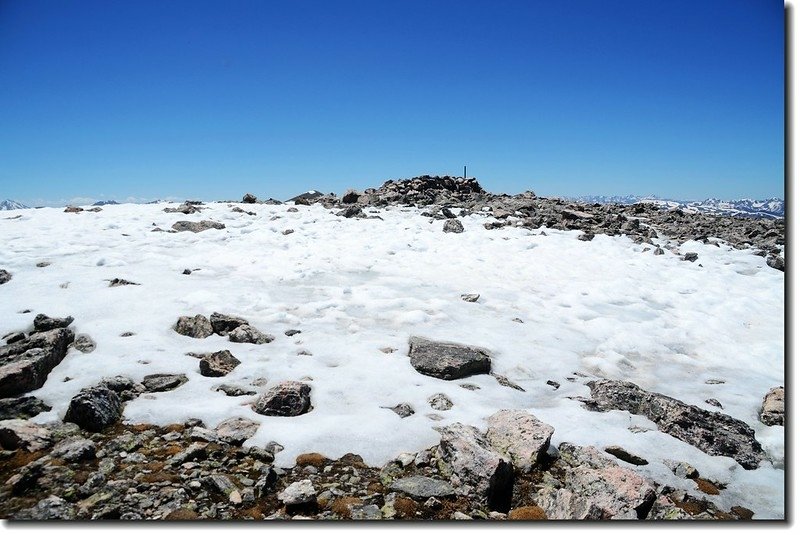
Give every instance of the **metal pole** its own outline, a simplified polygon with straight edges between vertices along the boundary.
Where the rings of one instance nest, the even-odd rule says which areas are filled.
[[[464,179],[466,179],[467,173],[467,167],[465,164],[464,169]]]

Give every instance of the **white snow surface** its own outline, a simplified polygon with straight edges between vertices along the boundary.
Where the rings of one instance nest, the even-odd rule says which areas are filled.
[[[65,213],[59,208],[7,212],[18,219],[0,218],[0,267],[13,273],[13,280],[0,287],[0,333],[31,328],[34,315],[73,316],[75,332],[88,334],[98,343],[95,352],[86,355],[72,349],[35,394],[54,408],[34,418],[38,423],[61,420],[73,395],[107,376],[126,375],[136,380],[153,373],[185,373],[190,381],[173,391],[144,395],[125,405],[126,422],[165,425],[196,417],[212,427],[225,418],[242,416],[262,423],[257,433],[246,445],[263,445],[274,440],[284,446],[275,463],[289,467],[298,453],[316,451],[333,458],[352,451],[374,465],[438,443],[437,427],[459,421],[486,429],[486,418],[501,408],[523,409],[555,427],[554,446],[565,441],[602,448],[616,444],[650,460],[647,466],[633,468],[656,481],[700,495],[693,482],[676,478],[662,460],[688,461],[706,478],[728,485],[719,496],[705,496],[724,508],[739,504],[754,510],[758,519],[784,517],[784,427],[766,427],[757,420],[762,397],[770,388],[784,384],[784,276],[751,251],[689,241],[675,251],[700,253],[698,262],[687,262],[671,252],[659,257],[625,237],[596,236],[590,243],[576,239],[578,231],[485,230],[486,214],[464,216],[462,234],[442,233],[442,221],[432,221],[410,207],[369,210],[384,220],[344,219],[318,205],[297,207],[298,213],[287,212],[288,205],[246,205],[256,216],[231,212],[231,204],[216,203],[193,215],[163,213],[164,204],[105,206],[101,212]],[[751,425],[770,459],[749,472],[727,457],[714,457],[658,431],[654,422],[625,412],[591,413],[574,397],[590,397],[586,382],[596,378],[622,379],[712,411],[705,399],[717,398],[728,414]],[[525,388],[525,393],[504,386],[487,374],[449,382],[419,374],[409,363],[408,338],[413,335],[480,346],[491,350],[493,370]],[[284,380],[303,380],[312,386],[312,411],[296,418],[266,417],[253,412],[249,405],[257,396],[229,397],[213,389],[222,383],[248,385],[266,378],[259,393]],[[216,335],[201,340],[179,335],[172,328],[178,316],[216,312],[241,316],[276,340],[266,345],[236,344]],[[185,353],[228,349],[243,363],[225,378],[201,377],[197,360]],[[228,228],[197,233],[150,232],[157,226],[168,230],[176,220],[221,221]],[[450,411],[433,411],[426,398],[441,391],[455,402]],[[403,420],[386,407],[408,402],[417,413]],[[139,286],[108,287],[115,276],[138,282]],[[477,303],[463,302],[462,293],[480,293]],[[561,383],[558,391],[546,384],[547,379]],[[302,334],[286,337],[287,329],[300,329]],[[477,391],[460,387],[466,382],[481,387]]]

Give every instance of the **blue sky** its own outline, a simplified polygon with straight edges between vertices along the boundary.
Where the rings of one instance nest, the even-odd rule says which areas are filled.
[[[239,198],[246,192],[283,199],[310,188],[337,192],[380,185],[384,180],[424,174],[461,174],[463,164],[489,191],[514,193],[530,189],[541,195],[650,194],[686,199],[784,196],[783,2],[767,0],[680,0],[358,1],[77,1],[1,0],[0,5],[0,196],[34,204],[57,203],[70,199]]]

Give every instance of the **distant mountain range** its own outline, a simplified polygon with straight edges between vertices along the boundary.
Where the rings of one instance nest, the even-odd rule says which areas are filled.
[[[30,207],[18,202],[8,199],[0,202],[0,210],[7,210],[26,209]]]
[[[785,200],[777,198],[773,198],[762,200],[744,199],[728,201],[712,198],[699,201],[686,201],[660,198],[653,196],[630,196],[585,196],[572,198],[568,200],[575,200],[586,203],[617,204],[651,203],[666,209],[679,209],[689,212],[695,212],[746,217],[779,219],[785,217]]]
[[[121,204],[116,201],[112,200],[108,200],[104,201],[102,200],[94,203],[93,202],[93,206],[101,206],[112,205],[116,205]]]

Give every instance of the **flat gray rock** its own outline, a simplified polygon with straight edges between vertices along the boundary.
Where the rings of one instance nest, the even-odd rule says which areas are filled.
[[[409,353],[411,365],[422,374],[447,380],[453,380],[477,374],[488,374],[491,370],[491,359],[488,351],[475,347],[449,342],[434,341],[420,337],[411,337]]]
[[[207,220],[204,220],[199,222],[181,221],[176,222],[172,227],[176,232],[189,231],[195,233],[202,232],[206,230],[213,229],[221,230],[226,228],[224,224]]]
[[[390,486],[391,490],[403,492],[413,497],[423,499],[434,497],[447,497],[455,495],[455,491],[451,484],[445,481],[435,479],[423,476],[416,475],[404,478],[392,482]]]
[[[153,374],[143,377],[142,384],[147,392],[161,392],[175,389],[188,381],[186,374]]]
[[[0,347],[0,398],[13,397],[40,388],[44,383],[50,371],[63,360],[67,352],[68,346],[74,339],[74,334],[71,330],[64,328],[57,328],[49,331],[35,333],[25,339],[15,343]]]

